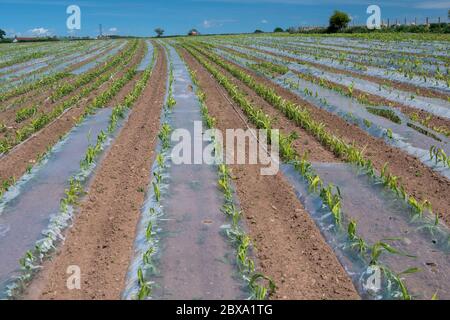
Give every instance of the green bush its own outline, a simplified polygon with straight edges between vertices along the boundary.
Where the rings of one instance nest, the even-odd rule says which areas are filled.
[[[346,28],[351,20],[347,13],[340,11],[336,10],[330,18],[329,20],[329,24],[328,31],[331,32],[337,32],[342,30]]]

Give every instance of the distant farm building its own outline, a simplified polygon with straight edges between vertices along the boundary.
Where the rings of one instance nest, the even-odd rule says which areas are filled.
[[[38,40],[37,38],[31,37],[18,37],[16,36],[13,41],[14,43],[21,42],[33,42]]]
[[[190,36],[197,36],[201,34],[195,29],[191,30],[188,34]]]

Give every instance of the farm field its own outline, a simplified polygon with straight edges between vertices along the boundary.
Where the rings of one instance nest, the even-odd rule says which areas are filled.
[[[450,300],[450,38],[446,35],[316,35],[260,34],[244,35],[68,41],[0,44],[0,299],[130,300]],[[252,159],[257,150],[269,157],[278,151],[275,163],[280,169],[271,174],[262,174],[269,164],[219,160],[239,158],[227,130],[246,133],[242,147],[244,160]],[[70,275],[81,271],[81,288],[71,288]],[[214,157],[214,162],[197,161],[197,153]],[[186,149],[180,150],[180,139],[193,136]]]

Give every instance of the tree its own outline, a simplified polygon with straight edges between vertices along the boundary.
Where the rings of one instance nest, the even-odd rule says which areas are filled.
[[[274,32],[277,33],[284,32],[284,30],[280,27],[278,27],[274,29]]]
[[[157,28],[154,30],[157,35],[157,37],[159,37],[163,36],[164,32],[165,32],[164,29],[161,28]]]
[[[260,34],[265,32],[259,29],[258,29],[253,32],[256,34]]]
[[[0,39],[2,39],[6,36],[6,32],[4,30],[0,29]]]
[[[351,20],[347,13],[340,11],[336,10],[330,18],[329,21],[329,26],[328,28],[329,32],[337,32],[342,30],[346,28]]]

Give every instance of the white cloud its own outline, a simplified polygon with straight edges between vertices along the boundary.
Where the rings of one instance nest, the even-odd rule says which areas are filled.
[[[35,28],[28,31],[30,33],[35,36],[46,36],[50,35],[49,29],[46,29],[42,27],[38,28]]]
[[[267,24],[268,22],[268,20],[264,19],[260,22],[263,24]]]
[[[211,20],[205,19],[202,24],[202,26],[206,29],[217,27],[221,27],[225,24],[228,23],[232,23],[236,22],[236,20],[230,19],[219,19],[221,20],[213,19],[209,19]]]
[[[214,26],[214,22],[211,20],[204,20],[203,23],[203,27],[208,29],[209,28],[210,28]]]
[[[111,29],[110,27],[108,31],[112,33],[117,33],[118,29],[115,27],[111,27]]]

